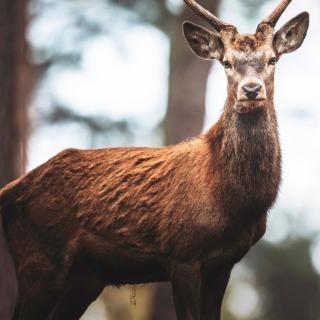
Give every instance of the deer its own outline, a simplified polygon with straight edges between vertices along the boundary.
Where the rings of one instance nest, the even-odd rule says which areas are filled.
[[[224,67],[228,82],[226,103],[219,119],[208,131],[194,138],[175,145],[155,148],[143,147],[110,148],[90,150],[66,149],[24,176],[10,183],[0,191],[0,210],[6,243],[15,266],[19,293],[13,318],[18,320],[79,319],[91,302],[95,300],[105,287],[167,281],[171,281],[173,300],[178,320],[221,320],[221,306],[232,269],[265,233],[267,216],[276,199],[281,181],[281,155],[274,99],[274,77],[276,65],[282,55],[295,51],[303,44],[309,25],[309,13],[302,12],[275,32],[276,23],[292,0],[282,0],[268,17],[259,23],[255,34],[240,34],[235,26],[221,20],[194,0],[183,0],[192,10],[210,24],[212,31],[188,21],[183,24],[184,36],[193,53],[205,60],[217,60]]]

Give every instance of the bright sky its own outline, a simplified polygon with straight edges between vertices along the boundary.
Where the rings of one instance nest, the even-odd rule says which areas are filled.
[[[88,41],[84,46],[80,70],[51,70],[49,80],[36,97],[35,104],[50,108],[49,97],[53,97],[57,101],[74,108],[81,114],[100,114],[116,119],[126,119],[133,120],[151,128],[164,117],[167,95],[168,60],[169,44],[165,36],[154,28],[142,26],[131,27],[118,31],[118,38],[121,42],[121,46],[111,38],[106,36],[97,38],[93,41]],[[280,133],[283,153],[283,182],[277,203],[270,215],[267,239],[274,241],[280,240],[287,235],[287,214],[299,218],[298,230],[302,234],[307,230],[320,231],[320,225],[320,142],[320,107],[318,102],[320,65],[319,53],[320,33],[320,2],[316,0],[294,1],[280,21],[279,26],[305,9],[311,13],[310,31],[303,46],[296,52],[282,58],[277,67],[276,86],[276,105],[279,118]],[[32,134],[29,152],[29,168],[35,167],[59,151],[67,147],[88,147],[88,133],[84,132],[82,127],[77,125],[42,127]],[[206,129],[218,119],[226,96],[226,79],[221,66],[216,64],[209,80],[208,88]],[[59,17],[51,13],[35,23],[30,32],[30,38],[35,44],[53,39],[67,24],[61,11]],[[242,32],[253,32],[259,19],[247,21],[237,1],[224,1],[221,15],[226,20],[235,23]],[[261,13],[261,18],[273,9],[278,0],[267,2]],[[314,254],[320,256],[320,244]],[[144,146],[144,141],[136,142]],[[170,0],[171,5],[177,0]]]

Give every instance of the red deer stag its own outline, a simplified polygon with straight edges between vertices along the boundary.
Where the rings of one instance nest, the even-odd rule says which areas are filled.
[[[113,148],[97,150],[65,150],[28,174],[5,187],[0,194],[0,205],[5,237],[16,268],[19,290],[14,320],[78,319],[105,286],[166,281],[171,281],[175,306],[178,320],[219,320],[221,305],[231,269],[264,234],[267,213],[277,197],[281,172],[281,159],[274,102],[274,78],[275,66],[282,54],[294,51],[303,43],[309,24],[309,15],[304,11],[275,32],[275,25],[291,0],[282,0],[273,13],[259,24],[255,34],[239,34],[235,27],[220,20],[193,0],[185,0],[186,4],[212,26],[213,32],[189,22],[184,23],[183,28],[186,39],[194,53],[204,59],[216,59],[224,66],[228,81],[228,95],[221,118],[208,132],[190,141],[162,148]]]

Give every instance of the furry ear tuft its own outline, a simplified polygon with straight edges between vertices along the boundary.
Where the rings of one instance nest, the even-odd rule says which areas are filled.
[[[214,59],[221,60],[223,56],[224,47],[221,39],[219,34],[215,33],[190,22],[185,22],[183,25],[183,30],[185,38],[191,49],[196,55],[203,59],[208,60]]]
[[[303,12],[288,22],[275,34],[273,42],[275,49],[279,56],[285,53],[289,53],[294,51],[299,48],[302,44],[306,36],[309,25],[309,15],[307,12]]]

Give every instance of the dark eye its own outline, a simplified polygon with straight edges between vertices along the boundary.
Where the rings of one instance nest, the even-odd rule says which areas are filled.
[[[269,60],[269,65],[275,65],[277,63],[277,59],[274,57]]]
[[[224,61],[223,64],[226,69],[228,69],[232,68],[231,63],[228,61]]]

